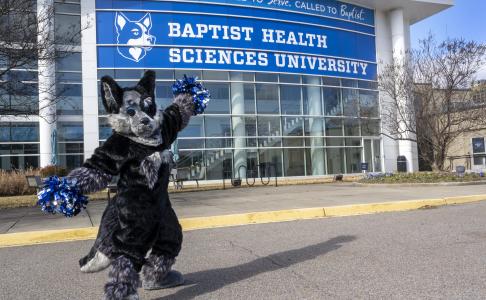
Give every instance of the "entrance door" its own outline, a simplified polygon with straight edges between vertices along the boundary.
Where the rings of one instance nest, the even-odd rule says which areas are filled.
[[[363,149],[364,147],[363,156],[364,162],[368,163],[368,171],[371,172],[380,172],[382,171],[381,162],[381,146],[380,139],[371,139],[365,138],[367,139],[363,139]]]

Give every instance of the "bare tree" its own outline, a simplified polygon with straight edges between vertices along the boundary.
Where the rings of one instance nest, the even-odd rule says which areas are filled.
[[[420,41],[418,49],[413,50],[403,55],[403,59],[385,66],[378,78],[380,90],[384,98],[382,112],[384,134],[389,136],[396,140],[409,140],[417,142],[420,158],[435,170],[444,170],[447,152],[452,142],[459,136],[465,133],[485,128],[486,124],[486,103],[473,99],[471,92],[471,87],[478,72],[486,61],[486,44],[460,39],[450,39],[437,43],[432,35],[425,39]]]
[[[54,64],[56,60],[66,55],[75,48],[82,31],[80,27],[74,25],[69,28],[62,28],[63,35],[55,36],[55,10],[54,1],[45,1],[46,5],[38,5],[36,0],[0,0],[0,115],[20,116],[39,115],[44,118],[46,117],[52,120],[51,116],[45,116],[40,112],[45,111],[55,112],[55,110],[45,110],[43,105],[55,105],[62,97],[63,91],[55,88],[55,72],[44,67]],[[39,98],[41,94],[50,101],[39,104]],[[48,80],[43,80],[44,84],[37,85],[38,78],[43,78]]]

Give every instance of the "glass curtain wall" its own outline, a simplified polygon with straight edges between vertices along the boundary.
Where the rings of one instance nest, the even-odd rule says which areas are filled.
[[[380,136],[379,103],[376,82],[367,82],[315,76],[242,72],[175,70],[157,70],[156,100],[159,108],[164,108],[172,102],[171,86],[175,78],[181,77],[185,74],[199,77],[211,93],[212,99],[205,113],[192,118],[187,128],[182,131],[173,147],[177,160],[177,168],[190,168],[193,176],[202,179],[241,178],[265,175],[259,173],[265,171],[266,167],[278,176],[306,176],[361,172],[360,164],[363,160],[363,136]],[[124,86],[134,85],[143,73],[143,70],[98,70],[98,79],[107,74],[112,76]],[[100,138],[101,142],[109,136],[110,132],[100,103]]]
[[[55,0],[55,38],[56,44],[64,46],[61,49],[68,49],[70,52],[58,52],[56,64],[56,83],[57,141],[56,153],[57,157],[57,165],[70,169],[78,167],[82,164],[84,158],[83,153],[83,125],[82,118],[83,112],[82,89],[81,46],[80,34],[72,34],[80,31],[81,27],[80,5],[78,0],[73,0],[65,1]]]

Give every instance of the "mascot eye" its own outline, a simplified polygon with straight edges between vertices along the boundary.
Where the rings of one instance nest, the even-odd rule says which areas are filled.
[[[129,116],[133,117],[136,113],[135,109],[131,108],[127,108],[126,112]]]

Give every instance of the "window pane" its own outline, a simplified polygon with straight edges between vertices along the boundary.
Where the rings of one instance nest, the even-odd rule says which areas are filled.
[[[278,117],[263,117],[259,116],[258,119],[258,135],[261,136],[281,136],[280,129],[280,118]]]
[[[229,98],[229,84],[225,84],[205,83],[205,87],[210,91],[211,96],[211,100],[210,104],[205,111],[207,113],[230,113]]]
[[[305,165],[304,151],[301,149],[283,149],[284,157],[284,172],[285,176],[305,176],[305,168],[304,163]]]
[[[326,173],[325,163],[324,148],[307,148],[305,149],[306,155],[306,172],[308,176],[325,175]]]
[[[323,82],[323,85],[336,86],[340,86],[340,80],[338,78],[328,77],[324,77],[322,78]]]
[[[79,34],[81,27],[81,21],[80,16],[72,15],[65,15],[55,14],[55,39],[57,43],[64,44],[69,44],[80,45],[80,34]]]
[[[340,90],[336,88],[332,88],[324,87],[323,90],[324,102],[325,114],[329,116],[337,116],[342,115],[341,101],[340,96]]]
[[[56,67],[57,71],[81,71],[81,53],[79,52],[59,52],[59,57],[56,62]]]
[[[358,82],[357,80],[349,79],[341,79],[341,86],[346,87],[354,87],[354,88],[358,86]]]
[[[304,118],[305,132],[304,131],[305,136],[324,136],[324,119],[322,118]]]
[[[302,136],[303,134],[303,118],[299,117],[282,117],[282,125],[283,135],[286,136]]]
[[[207,137],[227,137],[231,136],[231,128],[230,117],[228,116],[221,116],[223,117],[215,116],[206,116],[205,119],[205,132]]]
[[[203,73],[203,80],[222,80],[227,81],[228,79],[228,72],[224,71],[210,71],[204,70]]]
[[[344,119],[344,124],[345,136],[360,136],[360,130],[359,123],[359,119]]]
[[[363,117],[379,117],[379,108],[378,93],[379,92],[359,90],[360,106],[360,115]]]
[[[248,84],[240,82],[231,82],[231,91],[232,113],[235,114],[255,114],[255,95],[254,84]]]
[[[283,83],[300,83],[300,77],[299,75],[285,74],[280,74],[279,77],[279,81]]]
[[[263,114],[279,114],[278,91],[278,86],[273,84],[256,84],[256,91],[257,107],[258,113]]]
[[[236,136],[256,136],[256,117],[233,117],[233,135]]]
[[[172,90],[171,83],[165,82],[157,82],[156,84],[155,97],[156,103],[158,108],[163,110],[171,104],[173,100],[173,94]]]
[[[484,153],[485,151],[485,149],[484,138],[473,138],[472,141],[473,149],[473,153]]]
[[[255,76],[255,80],[259,82],[277,82],[278,80],[278,74],[268,73],[256,73]]]
[[[81,115],[83,110],[82,95],[82,86],[79,84],[57,84],[57,90],[59,97],[58,103],[56,104],[56,108],[59,114],[64,115]]]
[[[11,141],[18,142],[35,142],[39,141],[39,130],[38,123],[11,123]]]
[[[344,169],[344,149],[340,148],[330,148],[326,149],[327,156],[327,160],[328,174],[338,174],[343,173]]]
[[[195,116],[190,119],[189,123],[186,128],[180,132],[178,136],[181,137],[204,137],[203,118],[202,116]]]
[[[378,120],[372,120],[362,119],[361,121],[362,135],[365,136],[378,136],[380,133],[380,121]]]
[[[206,159],[206,169],[207,179],[210,180],[226,178],[231,178],[232,174],[232,152],[229,150],[209,150],[205,151]]]
[[[115,69],[114,72],[115,79],[136,79],[140,78],[143,74],[143,70],[137,69]]]
[[[187,139],[181,138],[177,140],[177,149],[181,150],[184,149],[200,149],[204,148],[204,139]]]
[[[281,85],[280,88],[281,110],[282,115],[283,114],[295,115],[299,115],[302,113],[301,104],[301,86],[291,86]]]
[[[342,119],[338,118],[326,118],[326,136],[342,136],[343,134],[343,124]]]
[[[359,110],[358,97],[358,92],[357,90],[347,89],[343,89],[342,92],[343,110],[343,114],[346,116],[353,116],[357,117],[358,115]]]
[[[254,80],[254,73],[248,72],[232,72],[231,71],[230,76],[231,81],[248,81],[253,82]]]
[[[268,176],[269,174],[261,174],[268,168],[264,168],[269,164],[270,164],[275,167],[277,176],[282,176],[282,150],[280,149],[261,149],[259,151],[260,171],[260,175],[263,176]],[[269,167],[271,176],[275,176],[275,170],[274,169]]]
[[[347,159],[346,167],[347,173],[360,173],[361,171],[360,162],[361,164],[361,148],[347,148],[346,151],[346,161]]]
[[[58,122],[57,126],[58,140],[59,141],[83,141],[83,127],[82,123],[76,122]]]
[[[480,155],[474,155],[473,157],[473,161],[474,165],[484,165],[485,163],[485,157]]]

